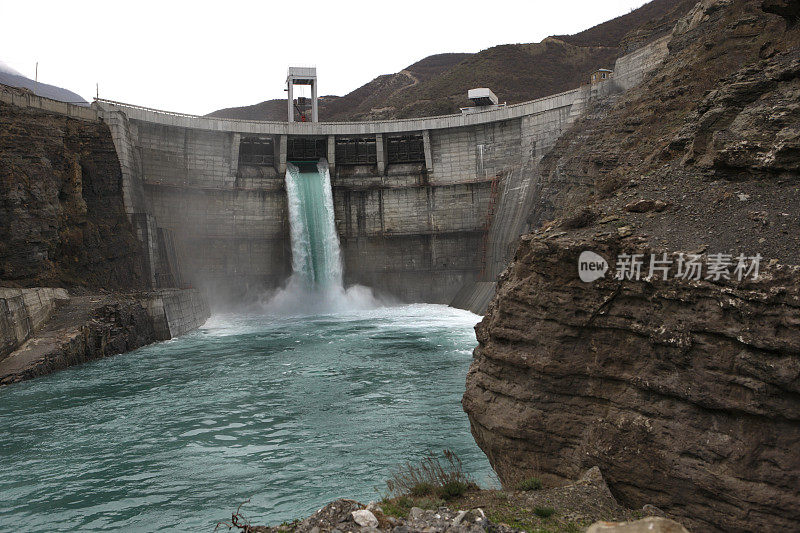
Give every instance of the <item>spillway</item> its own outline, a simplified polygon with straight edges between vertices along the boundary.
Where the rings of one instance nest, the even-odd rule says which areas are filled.
[[[287,164],[286,185],[289,214],[293,276],[301,288],[310,291],[334,291],[342,289],[342,265],[339,240],[335,226],[333,202],[328,165],[324,159],[309,169],[307,164],[301,168],[291,163]]]
[[[292,273],[285,287],[272,293],[264,307],[265,312],[278,315],[297,314],[333,313],[377,308],[387,303],[393,303],[391,299],[377,299],[369,287],[355,285],[345,288],[343,284],[343,264],[335,222],[333,200],[329,168],[325,158],[316,163],[288,163],[285,178],[290,230],[292,261]]]

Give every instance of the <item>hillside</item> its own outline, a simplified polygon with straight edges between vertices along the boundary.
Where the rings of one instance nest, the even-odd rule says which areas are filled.
[[[557,36],[558,38],[576,46],[593,46],[620,47],[623,52],[628,52],[649,41],[672,30],[675,23],[679,18],[695,5],[694,1],[656,0],[645,4],[639,8],[627,14],[608,21],[571,36]]]
[[[430,56],[394,74],[380,76],[371,82],[340,98],[326,102],[325,114],[321,114],[322,120],[364,120],[375,114],[380,115],[393,112],[391,108],[395,99],[421,84],[426,84],[434,80],[439,79],[447,72],[464,61],[469,59],[474,54],[456,53],[449,53]]]
[[[467,89],[484,86],[492,88],[501,100],[511,104],[529,100],[572,89],[586,82],[589,74],[594,68],[611,66],[616,58],[644,43],[669,31],[677,19],[684,14],[695,4],[695,0],[655,0],[631,12],[574,35],[550,37],[539,43],[499,45],[474,54],[442,54],[430,56],[397,73],[384,75],[342,97],[326,96],[320,100],[320,121],[370,120],[427,116],[455,113],[469,102],[466,97]],[[255,105],[218,110],[207,116],[256,120],[285,120],[286,100],[269,100]]]
[[[352,110],[364,108],[379,107],[397,92],[440,75],[472,54],[458,53],[447,53],[430,56],[394,74],[383,75],[342,97],[334,96],[321,96],[319,102],[320,116],[322,120],[351,120]],[[285,121],[286,113],[286,99],[275,99],[248,106],[236,107],[218,110],[206,116],[249,120]]]
[[[6,66],[0,61],[0,84],[21,89],[30,91],[36,95],[56,100],[78,104],[89,104],[80,95],[64,88],[35,81]]]

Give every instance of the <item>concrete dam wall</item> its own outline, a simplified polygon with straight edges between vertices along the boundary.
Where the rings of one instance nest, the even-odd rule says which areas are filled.
[[[183,281],[235,299],[281,285],[292,271],[286,195],[284,180],[287,161],[313,161],[326,157],[330,168],[337,231],[341,241],[346,284],[360,283],[407,301],[450,303],[460,290],[468,301],[469,286],[482,281],[481,295],[506,264],[512,243],[526,229],[527,211],[536,198],[530,170],[594,98],[625,90],[635,84],[666,55],[666,37],[619,59],[613,79],[533,101],[490,110],[440,117],[369,122],[335,123],[260,122],[207,118],[155,110],[104,100],[94,103],[101,117],[109,124],[122,167],[125,208],[149,251],[153,280],[177,261]]]

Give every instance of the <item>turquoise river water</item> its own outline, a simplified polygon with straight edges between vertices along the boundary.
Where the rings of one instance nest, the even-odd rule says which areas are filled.
[[[455,450],[478,482],[489,483],[491,469],[472,439],[460,402],[475,340],[473,328],[479,316],[437,305],[406,305],[332,314],[286,317],[256,314],[216,315],[200,330],[180,338],[0,389],[0,530],[49,531],[167,530],[210,531],[248,498],[241,510],[256,524],[273,524],[309,514],[334,498],[345,497],[367,501],[377,499],[391,470],[398,464],[444,448]]]

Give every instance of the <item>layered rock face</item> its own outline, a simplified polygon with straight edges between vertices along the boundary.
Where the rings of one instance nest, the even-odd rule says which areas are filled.
[[[800,522],[800,394],[800,270],[786,267],[760,272],[761,280],[747,282],[602,280],[587,284],[578,279],[578,257],[583,250],[592,250],[611,260],[623,251],[649,254],[647,248],[632,248],[615,236],[598,236],[592,239],[525,237],[483,321],[476,327],[479,343],[467,380],[464,407],[469,414],[475,438],[504,482],[537,474],[556,484],[591,466],[600,467],[617,499],[634,508],[650,503],[682,518],[702,530],[717,529],[727,531],[787,528]]]
[[[135,289],[145,287],[144,252],[126,216],[123,205],[121,171],[108,127],[99,122],[87,122],[41,111],[0,104],[0,266],[0,280],[5,285],[26,287],[39,286],[80,286],[111,289]]]
[[[652,503],[700,531],[796,531],[800,519],[800,274],[794,266],[800,264],[800,189],[798,185],[798,96],[800,92],[800,38],[791,2],[703,0],[675,27],[667,60],[643,85],[614,100],[603,102],[561,138],[533,178],[543,195],[529,219],[540,229],[522,239],[514,261],[501,277],[496,298],[477,330],[479,341],[463,401],[477,441],[505,483],[536,474],[553,483],[561,483],[587,468],[599,465],[619,502],[633,508]],[[762,277],[755,281],[642,281],[605,279],[587,284],[578,279],[578,255],[592,249],[613,264],[619,253],[763,254]]]

